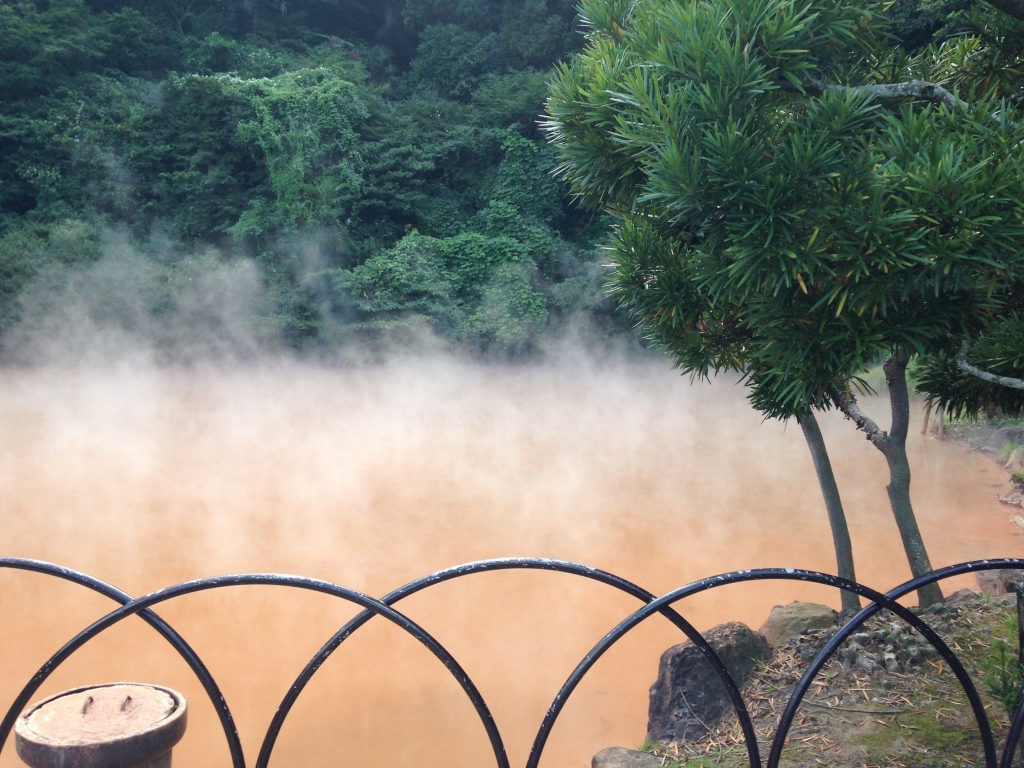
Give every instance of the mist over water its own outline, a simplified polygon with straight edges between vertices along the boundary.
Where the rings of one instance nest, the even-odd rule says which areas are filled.
[[[761,421],[731,380],[691,386],[657,357],[593,357],[564,348],[541,362],[521,365],[475,364],[437,355],[341,368],[285,360],[234,367],[159,367],[137,362],[0,371],[0,553],[48,560],[88,572],[136,595],[191,578],[234,572],[295,573],[335,581],[377,597],[428,572],[475,559],[514,556],[562,558],[613,571],[658,594],[712,573],[767,565],[835,570],[827,519],[806,446],[797,425]],[[483,729],[459,688],[437,660],[400,630],[375,619],[345,643],[318,674],[292,712],[274,752],[274,765],[453,767],[486,765],[492,759]],[[522,764],[547,705],[578,660],[637,603],[597,584],[550,573],[507,572],[469,577],[418,594],[397,606],[443,642],[475,680],[496,716],[514,765]],[[235,714],[250,764],[279,701],[308,658],[355,610],[336,599],[279,588],[236,588],[186,597],[157,609],[209,664]],[[1001,469],[985,458],[918,435],[921,413],[916,409],[910,441],[914,504],[935,567],[978,557],[1023,555],[1024,545],[995,496],[1007,489]],[[608,653],[572,697],[545,751],[544,765],[582,767],[605,745],[637,746],[645,735],[647,695],[661,651],[682,638],[656,617]],[[184,692],[192,708],[188,733],[176,752],[176,764],[204,768],[231,764],[213,711],[183,662],[141,621],[116,626],[73,656],[35,697],[93,681],[138,680],[169,685]],[[44,577],[0,571],[0,703],[6,708],[32,673],[70,636],[112,607],[105,599]],[[884,458],[847,423],[834,413],[820,418],[849,519],[860,581],[884,590],[910,576],[886,499]],[[716,590],[676,605],[700,630],[734,618],[759,627],[772,605],[798,598],[838,604],[838,595],[810,584],[763,583]],[[868,398],[864,409],[887,425],[886,398]],[[0,766],[19,764],[9,743]]]

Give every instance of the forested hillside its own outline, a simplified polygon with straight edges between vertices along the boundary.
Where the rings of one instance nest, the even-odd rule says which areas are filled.
[[[258,265],[262,289],[257,314],[266,333],[298,347],[331,343],[346,328],[376,333],[420,318],[448,339],[516,353],[526,350],[561,317],[604,312],[594,245],[605,229],[600,218],[574,211],[550,173],[554,159],[538,132],[549,67],[580,43],[572,0],[344,0],[338,3],[309,0],[58,0],[0,4],[0,333],[18,322],[25,307],[19,297],[28,285],[67,283],[114,246],[130,249],[145,278],[144,302],[156,317],[175,301],[176,285],[242,259]]]
[[[522,354],[569,318],[583,318],[604,333],[627,327],[603,296],[599,246],[607,230],[607,218],[575,209],[551,173],[555,160],[538,127],[551,66],[583,45],[573,0],[39,0],[0,4],[0,341],[30,313],[37,324],[66,304],[71,291],[97,298],[89,311],[126,326],[181,313],[189,285],[245,278],[253,287],[244,314],[266,339],[300,348],[329,346],[354,334],[378,336],[425,325],[452,342],[503,353]],[[968,18],[970,2],[917,3],[907,0],[890,11],[911,48],[957,32],[955,20]],[[117,253],[117,266],[95,270]]]

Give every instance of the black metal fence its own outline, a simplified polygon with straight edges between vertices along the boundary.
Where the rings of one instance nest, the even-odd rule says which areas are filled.
[[[129,616],[138,615],[171,644],[197,676],[218,714],[230,751],[233,768],[247,768],[233,714],[212,675],[187,641],[151,609],[160,603],[195,592],[241,585],[274,585],[325,593],[353,603],[364,610],[339,629],[317,652],[295,680],[279,706],[265,736],[254,768],[267,768],[280,730],[299,695],[319,668],[344,641],[374,616],[390,621],[417,639],[441,661],[464,690],[488,735],[498,768],[510,768],[501,734],[482,695],[454,657],[432,635],[392,606],[406,597],[437,584],[482,572],[516,569],[552,571],[595,580],[637,598],[645,604],[620,622],[582,659],[560,689],[541,722],[525,767],[537,768],[550,732],[570,695],[599,658],[632,629],[656,613],[666,618],[699,648],[721,680],[731,700],[744,735],[751,768],[760,768],[763,764],[754,728],[739,688],[716,653],[697,630],[671,606],[689,596],[730,584],[766,580],[796,580],[826,585],[853,592],[871,603],[835,633],[811,662],[790,697],[774,735],[767,758],[767,768],[777,768],[793,719],[812,682],[841,644],[879,611],[887,608],[924,636],[954,673],[966,695],[978,725],[987,768],[1010,768],[1024,727],[1024,701],[1014,714],[1002,754],[998,756],[991,725],[978,691],[960,660],[925,620],[896,601],[927,584],[961,574],[987,570],[1024,568],[1023,559],[980,560],[951,566],[907,582],[883,594],[862,585],[819,572],[796,569],[749,569],[707,578],[657,596],[614,574],[565,561],[523,558],[489,560],[466,564],[430,574],[377,599],[331,582],[289,575],[261,574],[230,575],[189,581],[137,598],[86,574],[45,562],[18,558],[0,558],[0,567],[45,574],[89,588],[121,605],[66,642],[27,682],[0,723],[0,749],[5,745],[18,717],[47,678],[71,654],[100,633]]]

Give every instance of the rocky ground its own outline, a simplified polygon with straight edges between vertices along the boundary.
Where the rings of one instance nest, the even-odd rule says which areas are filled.
[[[945,427],[942,439],[958,443],[971,450],[982,453],[992,458],[1005,468],[1015,488],[1000,498],[1001,503],[1024,508],[1024,425],[1010,422],[1003,424],[978,421],[965,421],[951,423]],[[1024,517],[1018,517],[1013,520],[1024,531]]]
[[[789,768],[890,768],[972,768],[985,764],[978,726],[964,692],[949,667],[920,635],[890,612],[882,612],[844,643],[812,685],[791,728],[780,764]],[[982,679],[996,667],[1010,668],[1015,661],[1017,645],[1016,596],[1001,593],[1007,584],[996,572],[978,575],[981,594],[963,589],[944,604],[920,614],[959,657],[981,694],[1000,756],[1010,722],[1006,708]],[[836,630],[832,628],[806,630],[784,642],[772,636],[767,624],[762,629],[772,644],[771,659],[756,664],[746,676],[743,695],[757,732],[762,761],[766,760],[778,722],[794,688],[813,657]],[[612,747],[595,756],[593,768],[740,768],[750,762],[736,715],[730,711],[705,734],[694,740],[646,742],[639,751]],[[999,500],[1007,504],[1024,508],[1024,424],[961,423],[947,425],[943,437],[990,456],[1007,469],[1016,489]],[[1024,531],[1024,512],[1013,520]],[[999,640],[1010,652],[998,657]],[[1006,579],[1021,577],[1021,572],[1006,572]]]
[[[928,768],[940,766],[979,766],[985,764],[979,733],[966,697],[949,668],[919,635],[893,615],[885,611],[847,641],[816,681],[801,707],[784,750],[782,766],[804,766]],[[957,600],[924,617],[959,656],[979,689],[1000,747],[1009,724],[1005,709],[980,683],[984,661],[991,652],[993,637],[1007,637],[1016,648],[1016,638],[1009,638],[1008,621],[1015,622],[1015,599],[1011,594],[988,599],[962,592]],[[834,631],[814,630],[774,650],[771,660],[758,666],[749,677],[743,694],[759,737],[762,758],[766,758],[776,725],[792,691],[814,654]],[[746,765],[748,757],[735,715],[729,714],[702,739],[678,744],[644,744],[644,750],[654,758],[643,768],[687,768]]]

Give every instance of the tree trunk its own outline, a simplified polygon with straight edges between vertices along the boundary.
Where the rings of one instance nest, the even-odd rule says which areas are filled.
[[[932,405],[932,401],[930,399],[926,402],[926,406],[924,418],[924,422],[922,426],[921,433],[923,435],[927,435],[929,431],[929,423],[931,416]]]
[[[824,499],[832,534],[837,562],[837,574],[844,579],[856,581],[851,541],[839,492],[834,476],[826,447],[813,411],[809,411],[798,419],[810,451]],[[841,609],[859,611],[861,607],[859,597],[854,593],[841,589]]]
[[[890,482],[887,488],[891,506],[902,540],[914,578],[925,575],[933,570],[913,510],[910,497],[911,472],[906,452],[906,441],[910,420],[909,397],[906,379],[907,355],[898,351],[889,357],[883,366],[890,395],[892,426],[883,452],[886,457],[890,473]],[[932,584],[918,590],[919,606],[924,607],[943,602],[941,590],[937,584]]]

